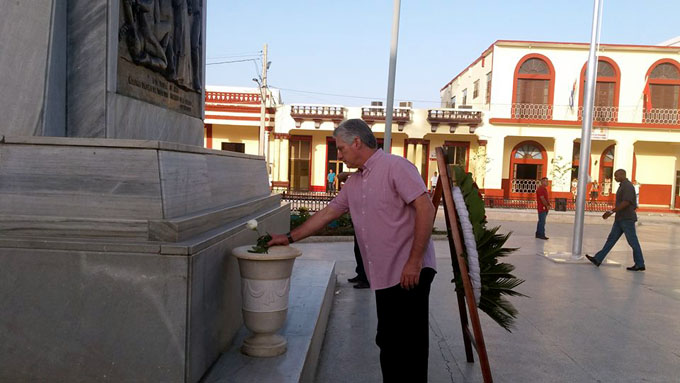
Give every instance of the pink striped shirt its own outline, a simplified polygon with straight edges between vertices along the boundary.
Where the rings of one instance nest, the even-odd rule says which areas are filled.
[[[415,166],[405,158],[385,153],[379,148],[365,163],[362,170],[350,176],[339,194],[328,205],[335,210],[342,212],[350,211],[366,272],[373,290],[388,288],[399,284],[404,266],[408,260],[414,237],[416,210],[410,203],[423,194],[427,193],[427,189]],[[423,266],[435,269],[436,263],[433,243],[430,238],[423,261]]]

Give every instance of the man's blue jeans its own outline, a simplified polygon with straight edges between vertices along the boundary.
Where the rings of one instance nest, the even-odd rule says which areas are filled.
[[[536,231],[536,236],[539,237],[545,237],[545,227],[546,219],[548,214],[548,210],[543,212],[538,212],[538,221]]]
[[[597,261],[602,262],[621,236],[623,234],[625,234],[627,242],[631,247],[633,251],[633,257],[635,266],[641,267],[645,266],[641,248],[636,233],[634,220],[615,220],[609,235],[603,247],[594,257]]]

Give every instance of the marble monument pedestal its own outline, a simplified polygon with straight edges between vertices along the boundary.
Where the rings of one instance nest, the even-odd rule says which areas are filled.
[[[244,227],[248,219],[257,219],[261,230],[284,233],[289,227],[289,206],[281,206],[279,197],[270,195],[264,158],[157,141],[31,137],[0,137],[0,318],[0,381],[136,381],[197,382],[230,344],[242,324],[240,278],[236,259],[231,256],[232,248],[255,243],[257,233]]]

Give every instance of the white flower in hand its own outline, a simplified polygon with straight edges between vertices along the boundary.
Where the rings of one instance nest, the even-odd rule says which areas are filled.
[[[257,220],[256,220],[252,219],[254,220],[249,220],[246,224],[247,228],[252,230],[257,231],[258,225],[258,224]]]

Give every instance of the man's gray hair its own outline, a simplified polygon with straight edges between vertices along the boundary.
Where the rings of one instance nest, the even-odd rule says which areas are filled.
[[[334,130],[333,135],[334,137],[342,139],[346,144],[351,144],[355,137],[360,139],[363,144],[372,149],[377,148],[377,141],[369,126],[362,119],[349,119],[344,121]]]

